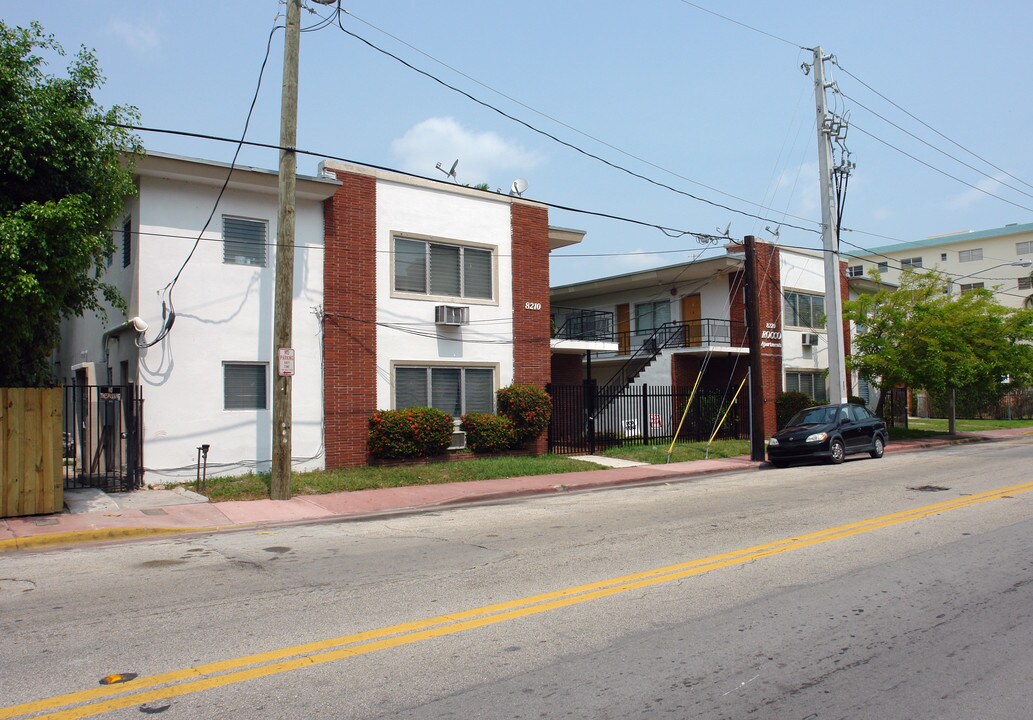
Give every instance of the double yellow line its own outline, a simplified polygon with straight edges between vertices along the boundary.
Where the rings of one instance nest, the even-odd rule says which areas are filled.
[[[121,684],[103,686],[6,707],[0,709],[0,720],[34,715],[37,720],[71,720],[176,697],[388,649],[538,614],[688,577],[864,533],[992,500],[1033,490],[1030,482],[958,498],[691,561],[468,610],[314,642],[134,679]]]

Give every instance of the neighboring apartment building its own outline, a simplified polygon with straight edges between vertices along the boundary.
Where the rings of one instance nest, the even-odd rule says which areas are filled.
[[[1022,307],[1027,301],[1033,307],[1033,282],[1030,277],[1033,262],[1033,222],[980,231],[970,231],[930,237],[922,240],[873,248],[868,254],[848,260],[848,277],[864,277],[873,268],[878,269],[884,280],[896,285],[901,271],[909,268],[917,271],[934,269],[943,272],[950,282],[950,292],[955,293],[978,288],[993,290],[998,300],[1004,305],[1011,307]]]
[[[515,381],[543,386],[549,382],[549,250],[581,241],[583,232],[548,228],[547,207],[530,201],[362,166],[325,162],[318,177],[298,177],[293,316],[293,467],[303,469],[365,464],[369,415],[377,409],[429,404],[452,413],[494,409],[494,391]],[[277,212],[277,173],[253,168],[236,168],[213,214],[213,207],[230,167],[222,163],[151,153],[136,168],[139,196],[129,199],[114,237],[116,249],[105,279],[117,286],[129,305],[126,318],[112,310],[105,320],[91,315],[66,321],[54,366],[57,379],[83,386],[132,386],[143,391],[140,430],[145,482],[181,481],[195,477],[198,447],[208,444],[208,474],[232,474],[268,468],[271,457],[272,379],[279,366],[272,342]],[[73,415],[77,468],[96,466],[118,441],[110,392],[99,396],[77,398],[65,413]],[[165,338],[153,344],[173,307],[176,320]]]
[[[722,389],[746,376],[751,349],[747,335],[743,281],[745,260],[741,245],[730,244],[723,255],[693,262],[613,276],[551,288],[553,312],[559,332],[568,322],[581,322],[591,314],[612,315],[618,347],[615,352],[592,352],[591,360],[575,365],[554,354],[553,382],[578,382],[589,375],[602,386],[608,382],[690,387],[702,369],[701,387]],[[755,245],[762,340],[760,349],[765,390],[765,434],[774,432],[774,397],[783,390],[801,390],[820,402],[828,400],[828,366],[824,303],[824,268],[822,252],[781,247],[771,243],[758,241]],[[845,264],[841,263],[842,298],[875,289],[871,279],[845,279]],[[852,392],[868,390],[847,379]],[[643,357],[638,366],[628,363],[637,353]],[[652,344],[651,351],[642,355],[640,348]]]

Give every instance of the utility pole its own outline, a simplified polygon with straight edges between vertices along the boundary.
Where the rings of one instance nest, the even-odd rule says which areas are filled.
[[[761,352],[762,331],[759,315],[759,303],[756,264],[755,237],[748,235],[744,237],[745,285],[745,302],[746,320],[749,336],[751,444],[751,461],[763,461],[765,456],[764,442],[765,438],[764,411]]]
[[[291,499],[292,413],[292,386],[293,362],[285,363],[286,358],[293,360],[292,338],[293,285],[296,202],[296,156],[295,151],[297,128],[298,82],[301,0],[285,0],[287,4],[282,87],[279,171],[279,201],[277,229],[273,342],[277,352],[277,369],[273,384],[273,433],[270,497],[275,500]]]
[[[838,210],[832,182],[832,138],[835,122],[828,110],[825,92],[830,86],[825,83],[824,62],[829,58],[824,56],[822,49],[819,45],[814,51],[813,67],[817,120],[818,154],[820,181],[822,236],[824,256],[826,329],[828,343],[829,399],[832,404],[847,401],[845,374],[845,347],[843,331],[838,228]]]

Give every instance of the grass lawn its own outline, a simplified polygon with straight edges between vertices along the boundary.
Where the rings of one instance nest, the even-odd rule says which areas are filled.
[[[613,448],[600,453],[606,456],[653,464],[663,464],[667,462],[667,451],[670,445],[669,443],[647,445],[637,444]],[[715,440],[710,449],[709,458],[735,457],[750,454],[749,440]],[[706,442],[677,442],[674,446],[670,462],[678,462],[705,459]]]
[[[916,439],[947,434],[948,428],[948,421],[944,418],[912,418],[908,420],[908,429],[898,427],[890,428],[890,440]],[[1005,428],[1012,428],[1033,427],[1033,419],[1017,420],[981,420],[959,419],[956,422],[958,432],[974,432]]]
[[[537,456],[487,457],[451,462],[436,462],[428,464],[345,468],[335,470],[292,473],[292,495],[309,495],[368,489],[517,477],[600,469],[599,465],[558,455]],[[267,474],[250,474],[243,476],[207,479],[206,494],[211,501],[268,499],[270,479]],[[192,488],[194,483],[187,483],[185,487]]]

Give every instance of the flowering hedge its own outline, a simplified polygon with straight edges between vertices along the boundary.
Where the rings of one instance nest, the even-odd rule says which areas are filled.
[[[509,418],[516,427],[516,443],[521,444],[536,438],[548,427],[551,417],[552,406],[551,399],[544,389],[529,385],[511,385],[499,390],[497,394],[497,405],[499,414]]]
[[[452,417],[443,411],[426,407],[413,407],[400,410],[378,410],[370,417],[369,426],[368,448],[371,455],[381,459],[402,459],[438,455],[444,453],[451,444],[454,425]]]
[[[476,453],[485,453],[502,452],[510,449],[517,444],[517,436],[515,424],[508,417],[487,413],[469,413],[462,416],[461,428],[467,433],[466,438],[467,447]]]

